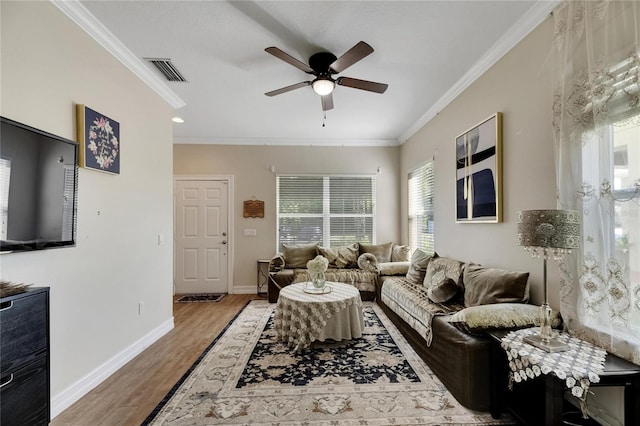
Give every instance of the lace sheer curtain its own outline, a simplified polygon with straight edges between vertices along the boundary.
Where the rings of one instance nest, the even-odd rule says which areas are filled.
[[[553,108],[553,125],[556,148],[558,207],[583,211],[583,247],[562,263],[562,277],[560,285],[561,310],[569,331],[635,363],[640,364],[640,90],[640,1],[581,1],[575,0],[562,2],[554,12],[555,28],[554,51],[557,67]]]

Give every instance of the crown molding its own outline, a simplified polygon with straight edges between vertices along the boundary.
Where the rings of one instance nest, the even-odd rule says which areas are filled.
[[[174,137],[174,144],[196,144],[219,145],[257,145],[280,146],[315,146],[322,147],[331,146],[354,147],[380,147],[399,146],[400,144],[397,140],[391,139],[310,139],[280,138],[217,138],[213,139],[207,138],[182,138]]]
[[[136,75],[141,80],[157,93],[170,105],[176,109],[183,107],[187,104],[177,95],[155,74],[148,68],[142,60],[137,57],[120,41],[77,0],[50,0],[52,3],[117,59]]]
[[[470,86],[491,67],[548,17],[560,0],[538,1],[517,21],[511,27],[472,67],[467,73],[439,99],[412,125],[399,137],[398,144],[402,144],[412,137],[426,124]]]

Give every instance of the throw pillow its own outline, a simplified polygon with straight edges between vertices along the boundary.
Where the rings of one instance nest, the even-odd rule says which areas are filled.
[[[360,244],[360,254],[369,253],[373,254],[376,258],[378,262],[390,262],[393,244],[392,242],[376,245],[370,245]]]
[[[516,272],[495,268],[489,268],[474,264],[467,264],[464,270],[463,279],[463,283],[465,291],[464,298],[464,304],[466,307],[496,303],[512,303],[527,302],[529,298],[528,272]]]
[[[378,263],[376,258],[373,254],[369,253],[365,253],[360,255],[357,262],[359,268],[365,271],[374,272],[378,273],[377,265]]]
[[[328,259],[330,266],[333,266],[337,268],[352,268],[356,266],[359,252],[359,247],[358,243],[354,243],[347,246],[335,248],[327,248],[319,246],[318,251],[321,255]]]
[[[457,283],[459,282],[463,267],[463,262],[453,259],[445,257],[439,257],[431,260],[428,265],[423,282],[423,284],[427,289],[432,286],[438,284],[447,278],[451,279]]]
[[[435,303],[444,303],[451,300],[457,294],[459,289],[458,285],[455,281],[450,278],[446,278],[439,283],[431,286],[430,286],[427,292],[429,299]]]
[[[392,247],[391,262],[404,262],[409,261],[410,247],[405,245],[395,244]]]
[[[410,262],[409,269],[406,275],[407,280],[415,284],[420,284],[423,282],[427,267],[427,266],[431,259],[437,257],[437,254],[434,253],[433,257],[429,255],[425,252],[420,249],[416,249],[412,255]]]
[[[283,244],[283,256],[286,267],[292,269],[300,268],[302,269],[306,268],[306,263],[317,255],[317,243],[312,244]]]
[[[487,330],[509,328],[523,328],[536,326],[540,326],[540,306],[532,305],[521,303],[498,303],[465,308],[452,315],[449,320],[450,323],[460,330],[469,334],[481,334]],[[558,312],[554,311],[551,320],[551,324],[553,328],[557,328],[561,326],[562,322],[561,316]]]

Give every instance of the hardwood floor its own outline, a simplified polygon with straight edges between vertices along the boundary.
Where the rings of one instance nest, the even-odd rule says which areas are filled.
[[[95,426],[100,425],[140,425],[173,386],[226,325],[249,300],[257,299],[257,295],[228,295],[218,303],[174,303],[174,316],[175,328],[98,386],[50,422],[52,426],[69,425]]]

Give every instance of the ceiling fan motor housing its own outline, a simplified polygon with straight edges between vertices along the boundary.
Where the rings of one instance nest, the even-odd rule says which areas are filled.
[[[333,54],[329,52],[320,52],[313,55],[309,58],[309,65],[314,71],[314,75],[321,76],[330,77],[331,74],[336,72],[330,69],[330,65],[337,60],[337,57]]]

